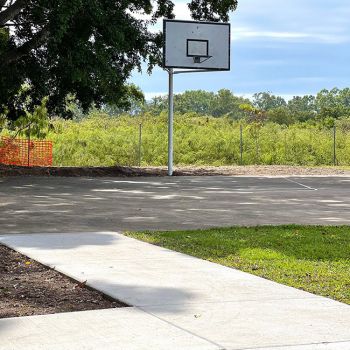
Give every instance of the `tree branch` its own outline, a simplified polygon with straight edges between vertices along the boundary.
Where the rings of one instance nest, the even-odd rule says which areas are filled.
[[[7,0],[0,0],[0,12],[1,10],[6,4]]]
[[[27,0],[18,0],[4,10],[0,12],[0,26],[3,26],[7,22],[14,19],[26,5]]]
[[[31,40],[30,40],[26,42],[21,46],[13,50],[6,53],[2,56],[0,61],[4,62],[5,65],[7,65],[14,62],[19,60],[21,58],[26,55],[32,50],[38,47],[43,44],[43,43],[48,36],[49,32],[48,28],[44,27],[44,28],[39,31],[40,32],[35,33]]]

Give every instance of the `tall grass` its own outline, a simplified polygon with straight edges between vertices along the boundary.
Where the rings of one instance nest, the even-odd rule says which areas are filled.
[[[246,124],[227,118],[200,117],[194,114],[175,115],[174,134],[174,162],[179,165],[231,165],[240,164],[240,125],[243,124],[243,164],[309,165],[333,165],[333,130],[320,127],[316,125],[295,124],[289,127],[271,123],[260,126],[256,124]],[[144,115],[139,117],[123,116],[113,118],[99,113],[94,113],[88,118],[78,121],[67,121],[59,119],[54,120],[52,129],[46,137],[54,141],[54,164],[64,166],[87,166],[138,165],[138,151],[139,125],[142,124],[142,165],[166,165],[167,159],[167,117],[165,113],[156,117],[149,115]],[[337,160],[340,165],[350,165],[350,132],[340,127],[337,131]]]

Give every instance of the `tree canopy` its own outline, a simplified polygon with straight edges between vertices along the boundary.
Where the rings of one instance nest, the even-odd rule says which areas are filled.
[[[134,69],[140,70],[142,62],[147,61],[149,71],[161,62],[162,33],[153,33],[149,27],[162,17],[173,18],[174,3],[169,0],[135,0],[131,1],[117,0],[0,0],[0,114],[6,113],[9,119],[16,120],[22,115],[24,103],[27,109],[34,108],[42,103],[43,98],[47,98],[47,107],[50,113],[66,113],[65,103],[68,95],[73,96],[78,100],[82,108],[86,109],[93,103],[98,106],[108,103],[122,105],[129,102],[127,96],[134,92],[126,83]],[[227,21],[229,11],[236,9],[237,0],[191,0],[188,6],[195,20]],[[29,86],[25,93],[17,94],[24,82]]]
[[[189,113],[195,113],[199,115],[202,115],[218,117],[228,116],[234,119],[239,119],[244,117],[244,114],[240,108],[240,104],[249,104],[250,100],[236,96],[229,89],[220,89],[217,93],[200,90],[185,91],[184,93],[176,94],[174,96],[174,101],[175,111],[180,114]],[[158,96],[144,104],[142,112],[149,112],[154,115],[158,115],[163,111],[167,110],[168,106],[168,100],[167,96]]]
[[[262,123],[267,122],[272,122],[283,125],[308,122],[313,123],[319,122],[324,125],[328,126],[332,126],[335,120],[341,120],[350,118],[350,88],[341,89],[335,88],[331,90],[324,89],[315,95],[294,96],[292,99],[287,100],[280,96],[276,96],[269,92],[261,92],[254,94],[250,100],[244,97],[235,95],[228,89],[222,89],[215,93],[201,90],[197,90],[187,91],[174,95],[174,99],[175,111],[180,114],[195,113],[202,116],[225,117],[231,118],[235,120],[244,119],[249,123],[254,122]],[[168,101],[167,96],[157,96],[148,101],[143,104],[138,105],[130,112],[135,115],[139,113],[150,113],[153,115],[159,115],[162,111],[166,111],[168,107]]]

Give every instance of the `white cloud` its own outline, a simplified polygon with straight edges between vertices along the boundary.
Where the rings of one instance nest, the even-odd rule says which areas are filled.
[[[276,93],[272,93],[273,95],[282,97],[284,100],[288,102],[288,101],[293,99],[293,97],[298,96],[302,97],[306,95],[304,93],[296,94],[290,94]],[[253,100],[253,97],[254,93],[235,93],[236,96],[241,96],[241,97],[249,99],[249,100]]]
[[[348,0],[332,0],[331,5],[328,1],[312,0],[286,0],[282,1],[270,0],[264,0],[263,7],[260,0],[245,0],[239,2],[238,10],[231,15],[232,31],[232,36],[233,40],[264,39],[284,41],[305,42],[325,43],[330,44],[338,44],[350,41],[350,34],[348,22],[350,7]]]
[[[332,44],[336,44],[341,43],[348,42],[350,38],[345,35],[330,34],[326,34],[314,32],[303,32],[281,31],[267,31],[263,29],[242,27],[231,27],[231,40],[233,41],[249,39],[254,39],[261,38],[282,40],[286,41],[287,40],[300,41],[304,42],[307,41],[318,42],[322,42]]]
[[[297,39],[304,38],[308,37],[308,34],[304,33],[286,32],[268,31],[260,30],[253,28],[247,29],[249,28],[232,28],[232,32],[231,35],[232,41],[239,40],[241,40],[249,38],[256,38],[289,39]]]
[[[187,5],[187,3],[175,2],[175,8],[174,10],[175,18],[181,20],[191,20],[190,10],[189,9]]]
[[[148,101],[155,97],[158,97],[165,96],[169,93],[165,92],[145,92],[144,95],[145,95],[145,99]]]

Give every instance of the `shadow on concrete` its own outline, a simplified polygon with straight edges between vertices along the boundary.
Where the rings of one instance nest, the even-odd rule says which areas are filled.
[[[32,234],[31,236],[17,235],[13,235],[9,238],[5,236],[0,237],[0,243],[7,245],[8,241],[10,247],[25,248],[48,249],[52,249],[54,255],[54,250],[65,250],[85,246],[106,246],[116,242],[120,238],[113,232],[80,232],[75,234],[67,233],[53,234],[47,235],[47,238],[41,239],[39,243],[34,237],[38,235],[45,236],[45,233]]]
[[[131,285],[127,284],[123,285],[112,283],[107,283],[101,280],[88,280],[87,285],[102,292],[110,297],[122,302],[132,307],[162,306],[160,312],[169,313],[179,313],[186,309],[186,304],[193,303],[196,301],[197,294],[182,289],[169,287],[154,287],[139,285]]]
[[[126,244],[126,252],[122,247],[118,249],[118,241],[126,242],[113,232],[98,232],[93,233],[59,234],[50,234],[12,235],[0,237],[0,243],[7,245],[40,262],[53,267],[55,266],[60,273],[68,273],[71,278],[80,282],[86,282],[87,286],[102,292],[107,295],[130,306],[148,306],[171,305],[169,309],[165,306],[164,311],[178,312],[183,310],[184,304],[192,302],[196,299],[197,295],[191,291],[172,287],[168,282],[164,287],[164,283],[155,281],[146,282],[138,284],[137,267],[144,264],[143,258],[149,262],[151,270],[153,267],[152,262],[153,256],[152,251],[144,255],[141,247],[137,243],[134,248]],[[132,269],[129,274],[123,264],[118,264],[118,258],[122,261],[131,259]],[[48,286],[45,293],[55,293],[54,287]],[[107,254],[111,254],[116,260],[110,263]],[[75,248],[81,248],[77,252],[79,258],[74,258]],[[113,282],[113,273],[118,277],[118,283]],[[106,246],[99,254],[98,246]],[[69,268],[70,256],[72,260],[72,269]],[[41,286],[32,286],[33,291]],[[39,250],[44,250],[43,256]],[[167,258],[164,263],[170,263]],[[35,303],[37,299],[31,300]],[[128,278],[131,272],[132,277]]]

